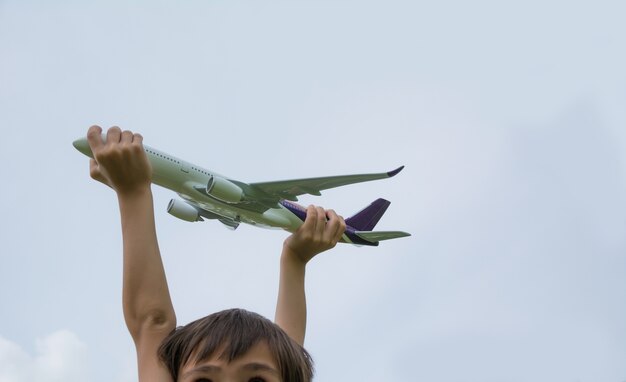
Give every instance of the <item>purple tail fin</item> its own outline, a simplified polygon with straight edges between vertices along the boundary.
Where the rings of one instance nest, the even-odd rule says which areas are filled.
[[[354,228],[359,231],[372,231],[391,203],[384,199],[380,198],[356,214],[345,220],[346,224]]]

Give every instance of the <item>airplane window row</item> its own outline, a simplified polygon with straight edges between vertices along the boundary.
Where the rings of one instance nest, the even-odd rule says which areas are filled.
[[[147,150],[148,152],[152,154],[170,161],[175,163],[180,164],[180,162],[164,155],[154,152],[150,150]]]
[[[193,171],[194,170],[197,171],[206,175],[210,175],[209,173],[203,170],[193,167],[191,167]]]
[[[148,152],[154,155],[168,160],[175,163],[180,164],[180,161],[178,161],[164,155],[158,153],[151,150],[145,150]],[[203,170],[194,167],[190,167],[194,170],[197,171],[206,175],[210,175],[209,173]]]

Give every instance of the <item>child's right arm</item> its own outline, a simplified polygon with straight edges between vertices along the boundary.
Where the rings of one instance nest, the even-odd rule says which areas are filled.
[[[151,188],[151,167],[143,148],[141,135],[126,131],[122,132],[116,126],[108,130],[106,143],[102,142],[100,126],[92,126],[88,132],[88,141],[94,156],[90,164],[91,177],[112,187],[117,193],[120,211],[123,237],[123,309],[126,325],[135,343],[138,359],[139,381],[171,382],[171,375],[158,359],[157,350],[161,342],[176,327],[176,318],[170,296],[156,236]]]
[[[285,240],[281,257],[279,289],[275,319],[275,323],[279,326],[294,340],[302,346],[304,342],[306,327],[305,269],[307,264],[314,256],[335,246],[345,231],[345,221],[332,210],[325,211],[322,207],[308,206],[307,211],[307,216],[303,225],[293,234]]]

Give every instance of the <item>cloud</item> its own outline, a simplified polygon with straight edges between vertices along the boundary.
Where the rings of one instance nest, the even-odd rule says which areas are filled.
[[[35,355],[31,355],[17,344],[0,336],[0,382],[28,382],[32,381],[47,382],[70,382],[87,380],[87,350],[85,344],[72,332],[68,330],[59,330],[43,338],[35,340]]]

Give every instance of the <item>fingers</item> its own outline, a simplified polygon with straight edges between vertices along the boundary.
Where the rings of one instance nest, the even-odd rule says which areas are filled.
[[[316,216],[315,237],[322,239],[326,236],[324,234],[327,227],[326,226],[326,215],[324,209],[321,207],[315,207],[316,209]]]
[[[302,227],[303,231],[308,231],[312,234],[313,238],[317,238],[322,239],[326,224],[326,218],[325,213],[323,208],[311,205],[307,207],[307,213],[305,221]]]
[[[106,141],[104,143],[101,137],[102,133],[102,127],[95,125],[89,128],[87,136],[92,152],[99,152],[103,147],[107,147],[110,149],[117,144],[128,145],[135,143],[142,148],[143,137],[139,134],[135,134],[127,129],[123,131],[117,126],[113,126],[107,130]]]
[[[310,232],[310,234],[312,239],[318,242],[327,244],[332,247],[338,242],[345,231],[345,222],[341,216],[337,215],[334,210],[325,210],[321,207],[311,206],[307,207],[307,216],[301,230]]]
[[[122,144],[129,145],[132,143],[134,135],[133,134],[131,131],[126,130],[122,132],[121,135],[120,141]]]
[[[143,137],[141,134],[135,133],[132,137],[132,142],[131,146],[135,153],[137,154],[143,151],[144,151],[143,144]]]
[[[107,132],[107,135],[106,146],[110,147],[120,142],[122,133],[120,128],[116,126],[112,126],[114,127],[109,128]]]
[[[336,246],[344,232],[346,226],[342,217],[338,215],[332,210],[325,211],[322,207],[318,207],[311,205],[307,207],[307,214],[304,222],[295,233],[290,236],[285,242],[286,246],[294,256],[305,264],[318,254]]]
[[[95,157],[95,153],[99,151],[104,145],[101,135],[102,133],[102,127],[94,125],[88,129],[87,136],[88,143],[92,151],[92,153]]]
[[[103,147],[110,147],[120,142],[127,143],[131,143],[134,137],[133,133],[129,131],[122,132],[120,128],[116,126],[114,126],[108,129],[106,139],[106,144],[102,139],[102,127],[94,125],[88,129],[87,136],[88,142],[94,157],[95,157],[97,153],[101,151]]]
[[[346,225],[344,220],[342,216],[337,215],[335,211],[331,209],[326,211],[326,215],[328,218],[326,236],[326,240],[335,243],[339,241],[345,231]]]
[[[316,226],[317,218],[317,209],[312,205],[311,205],[307,207],[306,213],[306,217],[303,225],[302,226],[302,230],[305,231],[314,231]]]

